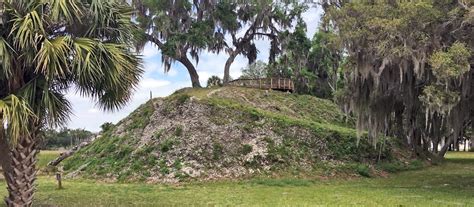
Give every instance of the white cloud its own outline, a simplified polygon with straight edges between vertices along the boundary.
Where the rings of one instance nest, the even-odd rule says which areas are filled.
[[[145,58],[149,58],[159,55],[159,51],[157,47],[153,46],[151,43],[147,43],[149,44],[146,44],[142,52],[143,57]]]
[[[147,80],[146,82],[150,83],[148,88],[139,87],[128,104],[121,109],[113,112],[105,112],[97,109],[96,104],[90,99],[86,97],[82,97],[71,91],[67,96],[72,104],[73,110],[73,115],[71,116],[71,120],[68,124],[68,128],[82,128],[96,132],[100,131],[100,125],[106,122],[116,123],[120,120],[124,118],[139,106],[149,100],[150,92],[152,92],[153,98],[168,96],[176,90],[191,85],[187,82],[175,82],[173,83],[168,81],[168,84],[163,84],[166,82],[160,81],[151,81]]]
[[[92,114],[98,113],[101,111],[95,108],[92,108],[88,110],[88,113],[94,113]]]
[[[317,30],[319,26],[320,22],[321,15],[323,14],[323,10],[322,10],[321,6],[318,5],[317,7],[313,7],[309,8],[306,12],[302,14],[302,16],[307,25],[307,36],[310,38],[312,38]]]
[[[162,87],[170,84],[170,81],[162,80],[157,80],[150,78],[144,78],[140,83],[140,88],[143,89],[153,89]]]
[[[164,75],[171,76],[169,77],[174,77],[178,75],[178,73],[177,69],[173,68],[169,68],[171,69],[167,72],[164,72],[164,70],[162,70]]]

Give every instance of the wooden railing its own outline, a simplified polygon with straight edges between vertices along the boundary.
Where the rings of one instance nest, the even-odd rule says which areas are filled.
[[[233,86],[248,87],[253,88],[268,89],[277,90],[290,91],[294,91],[294,84],[292,80],[287,78],[264,78],[262,79],[237,79],[230,82],[229,81],[229,85]]]

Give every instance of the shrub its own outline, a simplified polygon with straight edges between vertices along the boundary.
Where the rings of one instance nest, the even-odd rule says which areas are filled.
[[[245,145],[242,145],[241,151],[243,155],[246,155],[253,151],[253,149],[252,145],[247,144],[243,144]]]
[[[369,166],[368,165],[360,164],[356,166],[356,170],[358,173],[360,175],[364,177],[371,177],[370,170]]]
[[[181,94],[177,95],[176,99],[178,104],[180,105],[185,103],[190,97],[188,94]]]
[[[221,155],[223,152],[223,147],[222,145],[218,143],[214,143],[213,146],[213,159],[215,160],[219,160],[221,156]]]
[[[100,126],[101,130],[101,132],[106,132],[110,130],[114,127],[114,124],[110,122],[107,122],[105,123]]]
[[[175,130],[175,131],[174,135],[178,137],[180,137],[182,135],[183,131],[182,127],[181,126],[177,126]]]
[[[210,87],[214,87],[219,86],[219,87],[223,85],[222,80],[217,76],[212,76],[208,79],[207,84],[208,89]]]
[[[171,150],[173,145],[174,145],[174,140],[170,139],[167,139],[165,140],[159,144],[160,149],[163,153],[167,152]]]
[[[154,132],[153,137],[155,139],[159,139],[162,135],[164,130],[162,129],[163,130],[156,131]]]

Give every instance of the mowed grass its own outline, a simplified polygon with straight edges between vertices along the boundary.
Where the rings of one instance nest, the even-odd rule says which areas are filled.
[[[63,180],[64,190],[56,190],[56,183],[53,177],[40,177],[38,181],[38,190],[35,204],[39,206],[192,206],[313,206],[322,205],[337,206],[341,205],[386,206],[474,206],[474,153],[455,152],[448,154],[445,162],[438,165],[420,170],[404,172],[393,174],[388,178],[364,178],[352,180],[331,180],[327,181],[295,179],[290,178],[278,179],[255,179],[244,181],[228,181],[186,184],[181,186],[173,186],[142,184],[115,184],[99,183],[89,180]],[[6,195],[6,190],[2,188],[0,195]]]
[[[62,151],[60,151],[42,150],[40,153],[39,158],[37,163],[37,167],[40,169],[42,169],[46,167],[49,162],[58,157],[61,152]]]

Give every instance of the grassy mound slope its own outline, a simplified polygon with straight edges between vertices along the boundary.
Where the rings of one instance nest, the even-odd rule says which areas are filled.
[[[84,177],[105,178],[115,181],[143,180],[149,182],[174,182],[193,179],[204,180],[208,179],[235,178],[259,175],[270,175],[275,176],[285,174],[304,176],[358,175],[371,176],[378,173],[372,165],[376,159],[383,159],[386,167],[397,169],[407,164],[400,161],[400,154],[406,154],[388,140],[383,150],[375,149],[363,137],[357,146],[356,132],[353,128],[353,120],[346,120],[344,114],[330,101],[302,95],[289,94],[281,92],[232,87],[224,87],[213,89],[183,89],[168,97],[155,99],[144,104],[126,118],[106,132],[91,145],[81,150],[74,156],[66,161],[64,166],[71,176],[79,175]]]

